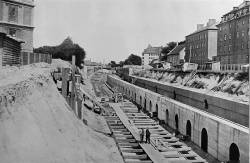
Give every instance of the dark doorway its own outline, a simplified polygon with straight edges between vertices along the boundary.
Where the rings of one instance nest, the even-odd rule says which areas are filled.
[[[149,110],[151,113],[152,109],[152,102],[150,100],[150,105]]]
[[[146,111],[146,102],[147,102],[145,98],[144,105],[144,111]]]
[[[207,132],[205,128],[202,129],[201,138],[201,147],[203,151],[207,152],[208,150],[208,137]]]
[[[229,158],[232,163],[239,163],[239,161],[240,155],[239,150],[236,144],[234,143],[233,142],[230,146],[229,153]]]
[[[178,117],[177,113],[175,116],[175,124],[176,130],[179,130]]]
[[[191,132],[192,128],[191,127],[191,123],[189,119],[186,124],[186,135],[190,137],[191,139]]]
[[[166,123],[168,126],[169,114],[168,109],[166,109]]]

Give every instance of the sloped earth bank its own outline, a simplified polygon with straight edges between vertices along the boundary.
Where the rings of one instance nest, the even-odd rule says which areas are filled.
[[[185,87],[187,89],[194,90],[212,95],[218,96],[222,96],[225,98],[239,102],[246,103],[248,104],[250,95],[249,78],[248,73],[218,73],[200,72],[194,73],[196,74],[185,72],[162,72],[146,71],[142,71],[142,72],[134,74],[136,76],[152,79],[160,82],[167,83],[177,86]]]
[[[50,75],[50,67],[47,65],[43,66],[39,65],[32,65],[21,68],[12,68],[0,80],[0,162],[7,163],[77,163],[100,162],[123,162],[121,157],[112,139],[102,134],[95,132],[87,126],[82,123],[82,121],[78,120],[62,96],[58,92],[55,84],[54,84]]]

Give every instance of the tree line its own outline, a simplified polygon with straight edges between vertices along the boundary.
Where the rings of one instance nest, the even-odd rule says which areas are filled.
[[[85,51],[82,47],[77,44],[73,43],[72,39],[69,37],[67,37],[60,45],[56,46],[44,46],[34,49],[35,54],[36,53],[39,53],[52,54],[52,58],[56,59],[60,59],[71,62],[72,60],[72,55],[75,55],[76,57],[76,66],[79,66],[77,67],[82,68],[83,63],[84,65],[84,60],[86,55]]]
[[[141,65],[142,61],[142,58],[139,56],[134,54],[130,54],[128,58],[123,61],[121,61],[117,63],[114,61],[112,61],[108,64],[112,67],[122,67],[124,65]],[[163,47],[161,53],[160,61],[166,61],[167,59],[167,54],[177,46],[177,42],[175,42],[171,41],[166,44],[167,45]],[[184,41],[180,41],[182,42],[178,42],[178,44],[182,44],[186,42]],[[150,65],[153,65],[153,63],[150,63]]]

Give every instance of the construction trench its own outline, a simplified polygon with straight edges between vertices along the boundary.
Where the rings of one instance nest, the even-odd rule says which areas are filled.
[[[128,100],[123,100],[125,101],[119,103],[107,102],[103,105],[104,112],[106,113],[104,116],[114,139],[121,154],[124,160],[124,162],[129,163],[139,162],[143,163],[154,162],[172,162],[170,163],[179,162],[198,162],[203,163],[208,162],[202,158],[189,147],[182,141],[173,134],[169,132],[161,126],[160,126],[158,122],[150,118],[149,116],[142,112],[138,112],[138,108],[133,103]],[[97,92],[99,97],[106,96],[111,96],[112,92],[112,89],[107,87],[109,86],[104,83],[98,81],[96,77],[93,77],[92,82],[94,81],[98,83],[92,83],[94,88]],[[146,129],[147,127],[150,131],[151,135],[150,144],[140,143],[139,132],[142,128]]]

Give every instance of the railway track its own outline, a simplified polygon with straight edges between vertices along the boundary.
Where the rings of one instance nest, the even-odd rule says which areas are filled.
[[[152,161],[146,153],[141,147],[137,141],[130,132],[125,126],[115,112],[113,111],[111,115],[109,115],[105,116],[105,118],[109,126],[109,127],[113,134],[113,136],[115,140],[123,158],[125,163],[152,163]]]
[[[117,146],[123,158],[125,163],[153,163],[153,162],[142,148],[135,138],[133,136],[131,133],[125,126],[112,108],[107,105],[103,105],[106,110],[107,115],[104,116],[110,129],[113,134],[113,138],[115,139]],[[103,80],[103,76],[98,74],[95,74],[92,79],[91,82],[95,91],[99,97],[107,96],[108,97],[112,95],[112,93],[106,86]]]

